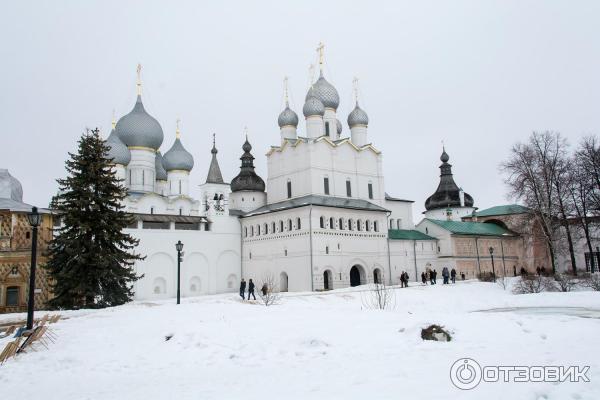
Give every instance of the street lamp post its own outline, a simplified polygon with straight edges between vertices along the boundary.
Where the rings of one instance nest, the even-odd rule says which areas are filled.
[[[489,251],[491,258],[493,273],[493,281],[496,282],[495,268],[494,263],[494,258],[493,254],[494,250],[492,246],[491,248],[490,246]]]
[[[33,329],[34,313],[35,278],[36,276],[37,250],[37,239],[38,227],[41,221],[41,214],[39,214],[37,207],[33,206],[31,212],[26,215],[29,223],[32,228],[32,236],[31,259],[30,273],[29,286],[28,301],[27,322],[26,329],[29,330]]]
[[[183,248],[183,243],[179,240],[176,244],[175,246],[177,251],[177,298],[177,304],[180,304],[180,273],[181,255]]]

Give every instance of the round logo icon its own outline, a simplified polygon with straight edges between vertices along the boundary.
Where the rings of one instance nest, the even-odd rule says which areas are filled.
[[[480,365],[474,360],[470,358],[460,358],[452,366],[450,372],[450,378],[452,382],[458,389],[465,390],[469,390],[475,388],[480,382],[482,378],[482,370]]]

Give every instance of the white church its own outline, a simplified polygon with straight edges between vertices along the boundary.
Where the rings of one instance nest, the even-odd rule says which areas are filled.
[[[345,118],[351,134],[344,138],[341,119],[337,114],[339,94],[323,75],[323,55],[320,47],[320,75],[307,92],[302,112],[304,119],[304,135],[298,134],[299,116],[287,103],[278,118],[279,136],[273,135],[274,146],[267,152],[268,170],[266,181],[256,174],[251,145],[247,137],[242,149],[240,173],[227,184],[222,177],[214,144],[207,179],[200,186],[200,199],[190,197],[190,172],[194,166],[194,157],[184,148],[185,136],[177,130],[173,142],[163,146],[164,136],[160,123],[145,110],[142,99],[142,88],[138,66],[137,99],[132,110],[117,121],[107,141],[116,172],[127,188],[126,210],[135,216],[137,222],[126,231],[141,241],[137,251],[147,258],[135,264],[136,272],[145,276],[135,283],[135,299],[150,299],[174,297],[177,289],[177,259],[174,244],[180,239],[185,245],[181,269],[181,296],[190,296],[237,291],[241,278],[253,279],[258,285],[267,274],[275,277],[279,291],[319,291],[378,282],[398,285],[401,272],[407,271],[413,281],[424,269],[437,267],[439,247],[438,240],[416,229],[412,216],[412,201],[393,197],[386,193],[382,170],[383,154],[370,139],[368,116],[356,99],[355,109]],[[425,216],[434,219],[457,219],[473,212],[473,199],[457,187],[453,180],[444,183],[443,174],[449,156],[442,154],[442,180],[435,194],[427,200]]]

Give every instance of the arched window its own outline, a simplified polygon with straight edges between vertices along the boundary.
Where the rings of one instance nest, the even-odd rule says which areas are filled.
[[[357,220],[357,231],[362,231],[362,222],[359,218],[359,220]]]
[[[326,246],[325,250],[327,255],[328,253],[329,255],[329,246]]]
[[[297,220],[297,225],[296,229],[299,230],[301,229],[301,218],[298,217]]]
[[[263,234],[268,234],[268,227],[267,223],[264,223],[263,230]]]
[[[276,233],[276,226],[275,222],[272,222],[272,233]]]
[[[261,227],[259,223],[256,227],[257,231],[257,235],[258,237],[261,233]]]
[[[397,224],[396,222],[397,228],[398,229],[402,229],[402,221],[401,219],[397,219]]]
[[[371,229],[370,220],[366,220],[365,226],[365,230],[368,231],[372,230]]]
[[[389,229],[393,229],[393,223],[394,223],[393,219],[390,219],[389,222]]]
[[[254,225],[252,225],[251,228],[251,236],[254,236]]]
[[[288,219],[288,231],[292,231],[293,226],[292,221],[291,219]]]
[[[247,237],[248,235],[248,228],[246,227],[244,227],[244,236]]]
[[[352,219],[348,219],[348,229],[351,231],[355,230],[354,229],[354,221]]]
[[[323,216],[321,216],[320,219],[320,228],[325,228],[325,221]]]
[[[344,223],[343,218],[339,218],[338,225],[338,229],[343,230],[344,228]]]
[[[331,229],[335,229],[335,221],[333,217],[330,217],[329,222],[329,228]]]
[[[378,225],[378,221],[374,221],[373,224],[373,230],[376,232],[380,231],[379,230]]]
[[[284,230],[284,224],[282,220],[279,221],[280,228],[280,232],[283,232]]]

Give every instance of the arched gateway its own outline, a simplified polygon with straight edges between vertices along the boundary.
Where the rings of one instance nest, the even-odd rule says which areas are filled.
[[[354,265],[350,270],[350,286],[354,287],[366,283],[366,279],[363,268],[359,265]]]

